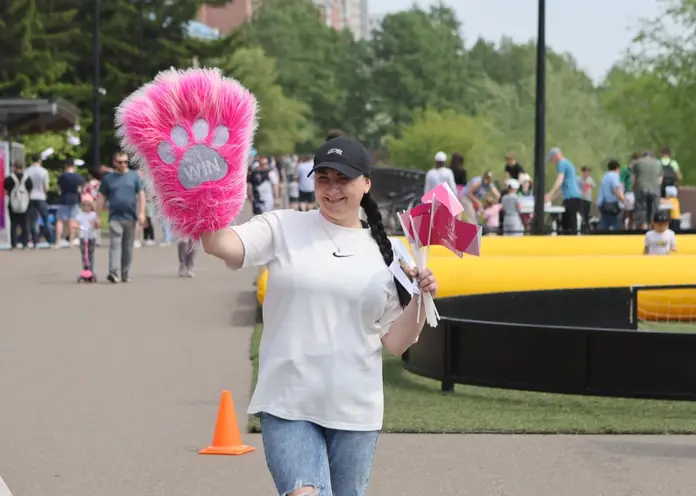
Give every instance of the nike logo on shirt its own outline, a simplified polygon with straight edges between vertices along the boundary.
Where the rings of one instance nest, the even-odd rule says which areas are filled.
[[[339,258],[344,258],[351,257],[354,255],[350,254],[342,254],[339,252],[334,252],[333,255],[334,257]]]

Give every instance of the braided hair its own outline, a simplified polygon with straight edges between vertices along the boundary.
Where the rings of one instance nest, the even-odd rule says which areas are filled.
[[[377,204],[368,192],[362,198],[360,205],[363,209],[367,218],[367,223],[370,229],[372,237],[374,238],[379,248],[385,263],[389,267],[393,261],[394,255],[392,245],[387,235],[383,224],[382,217]],[[399,282],[395,280],[398,297],[401,306],[404,307],[410,302],[411,296],[408,292]]]

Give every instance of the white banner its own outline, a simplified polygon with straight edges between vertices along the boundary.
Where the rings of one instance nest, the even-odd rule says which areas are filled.
[[[10,247],[9,224],[9,213],[8,208],[9,198],[4,189],[4,179],[11,174],[11,163],[15,161],[24,161],[24,146],[20,143],[10,143],[6,141],[0,141],[0,176],[3,184],[0,188],[0,249],[7,249]]]
[[[3,140],[0,144],[0,176],[2,179],[3,185],[0,192],[1,205],[0,210],[0,249],[4,249],[9,247],[9,214],[7,206],[8,202],[7,194],[4,189],[4,180],[10,173],[10,150],[9,143]]]

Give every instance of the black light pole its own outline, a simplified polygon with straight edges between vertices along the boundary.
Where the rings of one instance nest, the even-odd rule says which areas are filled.
[[[534,195],[535,197],[534,218],[532,229],[533,233],[539,235],[543,234],[545,221],[544,201],[545,195],[545,183],[546,145],[545,141],[546,125],[546,53],[545,30],[545,0],[538,0],[538,24],[537,47],[536,76],[536,102],[535,135]]]
[[[98,170],[100,163],[100,105],[101,89],[100,76],[100,42],[99,38],[100,24],[100,20],[101,0],[94,0],[93,39],[93,62],[94,66],[93,81],[93,128],[92,132],[93,160],[92,169]]]

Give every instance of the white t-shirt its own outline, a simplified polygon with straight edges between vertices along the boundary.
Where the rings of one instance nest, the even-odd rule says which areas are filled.
[[[258,381],[248,409],[249,415],[264,412],[289,420],[305,420],[332,429],[362,431],[381,430],[383,418],[382,338],[402,312],[393,277],[368,229],[349,229],[330,223],[317,211],[276,210],[255,217],[245,224],[233,226],[245,248],[244,267],[267,265],[269,273],[263,308],[264,331],[260,346]],[[336,258],[337,246],[344,255]]]
[[[48,199],[47,198],[45,186],[48,181],[49,177],[48,171],[40,165],[35,164],[28,167],[25,172],[32,182],[32,189],[29,194],[30,200],[45,201]]]
[[[440,184],[445,182],[449,185],[453,192],[457,192],[457,189],[454,177],[453,172],[448,166],[444,166],[439,168],[434,168],[428,171],[426,175],[424,193],[428,192]]]
[[[302,192],[309,193],[314,192],[314,175],[308,176],[311,171],[313,167],[313,161],[308,161],[299,163],[297,167],[298,183],[299,191]]]
[[[80,232],[80,239],[96,239],[96,230],[94,224],[97,219],[97,213],[94,211],[89,212],[81,211],[77,214],[76,220],[79,224]]]
[[[668,255],[671,251],[676,250],[676,238],[675,233],[670,229],[668,229],[663,232],[659,233],[653,230],[648,231],[645,236],[645,246],[649,255]]]

